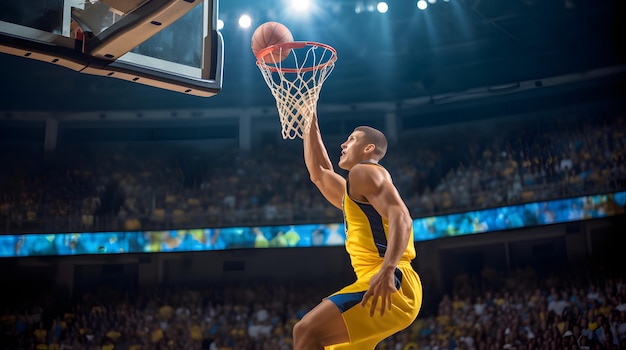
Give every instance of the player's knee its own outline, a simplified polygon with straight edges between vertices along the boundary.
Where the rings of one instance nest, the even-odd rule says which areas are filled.
[[[294,340],[295,339],[301,339],[304,335],[306,332],[306,325],[304,325],[302,321],[298,321],[294,326],[292,331]]]
[[[316,339],[313,327],[311,327],[311,324],[305,320],[301,320],[295,324],[292,332],[294,341],[305,341],[308,343]]]

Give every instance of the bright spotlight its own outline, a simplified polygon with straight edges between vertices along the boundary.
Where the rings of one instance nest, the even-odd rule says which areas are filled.
[[[310,4],[310,1],[308,0],[291,0],[291,5],[294,10],[301,12],[305,11],[309,8]]]
[[[388,10],[388,4],[385,2],[379,2],[377,5],[377,9],[379,13],[386,13]]]
[[[364,11],[364,6],[361,2],[357,2],[355,6],[355,13],[358,14],[359,14]]]
[[[428,3],[433,4],[434,4],[438,1],[436,0],[428,0]]]
[[[217,30],[220,30],[224,28],[224,21],[220,19],[218,19],[217,22]]]
[[[238,23],[241,28],[246,28],[250,27],[251,23],[251,18],[249,15],[245,14],[241,16],[240,17]]]
[[[425,10],[427,8],[428,4],[425,0],[419,0],[417,3],[417,7],[421,10]]]

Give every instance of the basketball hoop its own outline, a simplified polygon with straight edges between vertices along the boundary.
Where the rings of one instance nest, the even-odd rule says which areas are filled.
[[[267,84],[275,98],[282,127],[282,133],[283,139],[294,139],[298,137],[303,138],[303,135],[309,131],[311,119],[316,107],[322,85],[333,69],[337,58],[336,50],[328,45],[315,42],[288,42],[274,45],[264,48],[257,53],[257,65],[261,71]],[[271,62],[266,62],[265,57],[271,57]],[[284,49],[290,51],[283,56]],[[284,60],[279,59],[286,56]]]

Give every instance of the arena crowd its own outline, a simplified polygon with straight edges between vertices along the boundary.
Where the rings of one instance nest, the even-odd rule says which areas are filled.
[[[234,225],[257,225],[341,222],[341,213],[328,205],[309,180],[302,159],[301,143],[289,140],[289,145],[275,143],[247,152],[240,151],[236,144],[219,151],[158,144],[126,146],[84,144],[61,146],[52,159],[43,160],[19,153],[3,154],[3,163],[9,165],[0,170],[0,230],[6,232],[128,231],[144,229],[211,227]],[[413,216],[420,217],[626,189],[626,126],[622,117],[584,114],[553,118],[511,118],[420,130],[401,137],[382,162],[390,171]],[[332,159],[336,154],[342,140],[334,144],[327,142]]]
[[[292,349],[292,326],[324,296],[333,291],[330,285],[290,285],[283,283],[251,283],[196,287],[165,287],[134,293],[106,286],[82,294],[65,305],[50,294],[6,305],[0,317],[2,349],[76,350],[81,349],[95,350],[124,349],[273,350]],[[522,268],[502,274],[486,266],[480,276],[458,274],[450,291],[437,299],[424,301],[438,306],[430,313],[426,307],[409,328],[387,339],[378,345],[377,350],[512,349],[610,349],[626,349],[626,282],[624,273],[618,268],[607,274],[598,269],[569,275],[551,274],[541,278],[534,269]]]

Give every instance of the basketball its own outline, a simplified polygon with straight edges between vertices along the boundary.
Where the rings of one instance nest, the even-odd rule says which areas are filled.
[[[263,49],[269,46],[281,43],[289,42],[293,42],[293,36],[289,29],[283,24],[276,22],[266,22],[257,27],[252,36],[251,46],[254,56],[258,58],[258,52]],[[289,54],[291,50],[289,48],[288,50],[277,48],[264,56],[263,60],[268,63],[275,63],[284,60]]]

